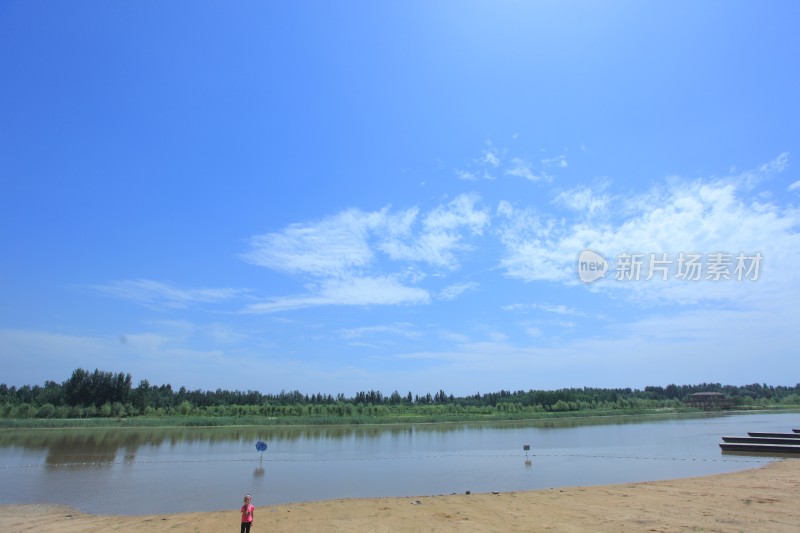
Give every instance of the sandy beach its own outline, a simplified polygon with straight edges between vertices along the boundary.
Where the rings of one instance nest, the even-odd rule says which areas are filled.
[[[800,459],[785,459],[762,467],[733,473],[685,479],[604,486],[560,488],[536,491],[493,494],[462,494],[395,498],[349,499],[257,507],[252,532],[337,532],[486,531],[509,532],[515,531],[592,532],[656,531],[787,532],[800,529]],[[211,532],[239,531],[239,510],[143,516],[110,516],[85,514],[67,507],[56,506],[0,505],[0,530],[4,532],[30,531],[67,533],[111,531],[149,532]]]

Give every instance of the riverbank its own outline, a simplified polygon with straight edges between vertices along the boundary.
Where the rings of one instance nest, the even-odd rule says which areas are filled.
[[[602,410],[596,409],[551,412],[525,411],[514,413],[498,412],[490,415],[466,414],[434,415],[407,415],[340,417],[308,416],[271,417],[257,416],[223,416],[219,417],[199,416],[182,416],[107,418],[0,419],[0,431],[36,429],[177,428],[247,427],[343,426],[342,427],[495,422],[547,422],[565,420],[607,419],[618,417],[664,417],[675,416],[700,417],[756,413],[800,413],[799,406],[769,406],[765,407],[719,411],[707,411],[691,408],[623,409]]]
[[[494,494],[465,494],[417,497],[335,500],[261,507],[257,506],[253,533],[287,531],[332,532],[393,531],[543,531],[564,532],[685,531],[689,530],[730,532],[737,531],[782,532],[795,530],[800,520],[800,459],[786,459],[755,469],[697,478],[604,486],[563,488],[537,491]],[[85,514],[63,506],[0,505],[0,530],[8,532],[85,533],[113,530],[131,532],[215,532],[238,529],[238,510],[141,516],[106,516]]]
[[[0,419],[0,430],[29,429],[68,429],[178,427],[253,427],[324,426],[402,425],[446,423],[534,421],[631,416],[672,416],[680,414],[703,416],[709,412],[690,408],[673,409],[638,409],[588,410],[557,412],[525,411],[514,413],[500,412],[489,414],[471,414],[467,413],[431,415],[419,414],[395,414],[383,416],[284,416],[277,417],[255,416],[186,416],[174,415],[158,417],[148,417],[104,418]],[[752,410],[752,412],[783,412],[772,409]]]

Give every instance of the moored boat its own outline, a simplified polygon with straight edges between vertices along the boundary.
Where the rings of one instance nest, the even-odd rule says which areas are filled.
[[[800,439],[792,438],[762,437],[753,437],[731,436],[725,436],[721,437],[724,442],[736,443],[759,444],[770,444],[793,445],[800,446]]]
[[[719,444],[722,450],[728,452],[753,452],[764,453],[787,454],[796,455],[800,456],[800,442],[796,445],[769,444],[736,443],[724,442]]]
[[[748,432],[749,437],[757,437],[780,438],[785,438],[800,439],[800,433],[787,433],[765,432]]]

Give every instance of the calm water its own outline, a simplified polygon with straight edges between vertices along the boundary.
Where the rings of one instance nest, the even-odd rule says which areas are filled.
[[[252,493],[256,507],[271,504],[337,498],[439,494],[540,489],[560,486],[605,484],[684,477],[733,471],[760,465],[770,458],[722,455],[718,445],[722,435],[744,435],[749,431],[787,431],[800,426],[800,413],[785,413],[686,418],[626,418],[479,424],[472,423],[386,427],[217,428],[199,429],[0,430],[0,503],[61,503],[89,512],[107,514],[135,514],[238,509],[243,493]],[[254,445],[262,439],[270,446],[261,459]],[[525,444],[532,446],[527,458],[523,448]]]

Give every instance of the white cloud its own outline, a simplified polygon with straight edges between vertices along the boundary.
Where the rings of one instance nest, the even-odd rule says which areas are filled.
[[[459,170],[455,171],[457,177],[462,180],[467,181],[477,181],[478,177],[473,173],[468,171]]]
[[[145,279],[117,281],[104,285],[96,285],[91,288],[105,294],[137,303],[153,308],[165,307],[170,308],[186,308],[189,304],[198,303],[216,303],[241,297],[250,293],[249,289],[221,288],[179,288],[169,284]]]
[[[533,165],[527,160],[518,157],[512,158],[510,167],[505,169],[505,174],[511,176],[520,177],[533,182],[551,182],[554,177],[545,172],[545,169],[554,168],[564,168],[568,167],[568,162],[564,154],[553,158],[541,159],[541,165],[542,169],[539,173],[533,169]]]
[[[405,305],[430,303],[428,290],[413,286],[422,282],[428,276],[422,268],[426,265],[438,269],[455,270],[459,265],[459,255],[473,250],[470,239],[481,235],[490,221],[488,210],[478,206],[480,199],[476,194],[463,194],[422,214],[417,207],[392,212],[389,207],[371,213],[351,209],[318,222],[293,224],[282,231],[252,237],[250,250],[242,256],[247,261],[276,270],[310,277],[314,280],[306,285],[307,294],[273,298],[247,306],[246,312],[264,313],[324,305]]]
[[[609,195],[604,193],[598,194],[593,188],[586,186],[580,186],[560,193],[554,198],[554,203],[568,208],[589,217],[605,212],[612,201],[612,199]],[[598,188],[602,191],[607,185],[603,185]]]
[[[753,188],[760,183],[767,180],[784,171],[789,167],[789,154],[785,152],[780,154],[774,159],[760,166],[756,169],[742,172],[738,175],[734,175],[727,179],[736,184],[745,188]],[[735,166],[731,170],[732,173],[736,172]]]
[[[438,299],[448,301],[453,300],[465,292],[476,289],[479,285],[474,282],[469,282],[467,283],[457,283],[444,288],[439,292]]]
[[[373,304],[388,305],[399,304],[428,303],[430,298],[428,292],[422,289],[404,286],[393,279],[388,277],[377,277],[373,278],[366,277],[347,280],[326,280],[323,284],[320,291],[321,296],[333,302],[348,305],[368,305]]]
[[[563,169],[570,166],[565,155],[560,155],[550,158],[540,159],[541,171],[534,170],[534,164],[524,157],[509,157],[506,148],[500,149],[493,147],[491,141],[487,141],[489,148],[482,151],[480,157],[473,159],[468,165],[468,170],[459,169],[455,170],[455,175],[462,181],[496,180],[496,173],[511,176],[520,177],[532,182],[551,182],[553,177],[547,173],[545,169]],[[513,139],[518,138],[514,135]]]
[[[582,316],[585,314],[580,311],[576,309],[566,306],[562,304],[555,305],[547,304],[538,304],[538,308],[546,312],[558,314],[563,315]]]
[[[369,231],[383,224],[388,213],[387,209],[371,213],[366,213],[356,209],[350,209],[316,223],[294,224],[279,232],[255,236],[250,239],[251,249],[242,256],[248,262],[280,271],[292,273],[303,273],[321,276],[340,275],[353,269],[365,267],[373,261],[373,253],[367,242]]]
[[[555,305],[546,303],[516,303],[504,306],[501,309],[509,311],[516,311],[537,310],[562,315],[585,316],[585,313],[574,308],[569,307],[562,304]]]
[[[425,361],[429,368],[434,365],[436,370],[428,373],[434,376],[446,375],[464,391],[480,387],[482,391],[503,388],[532,388],[551,389],[590,383],[596,386],[637,386],[700,382],[706,375],[715,382],[743,384],[741,368],[749,368],[748,380],[788,385],[796,383],[791,371],[797,368],[795,339],[785,333],[797,322],[798,312],[789,304],[779,316],[768,310],[726,310],[706,309],[672,315],[650,316],[619,324],[616,334],[564,340],[555,344],[545,342],[544,336],[541,344],[522,343],[516,344],[500,339],[488,342],[469,342],[465,339],[452,349],[397,353],[396,359]],[[527,334],[537,336],[537,323],[521,324]]]
[[[464,234],[481,235],[484,228],[489,224],[490,218],[488,210],[476,207],[480,197],[472,194],[463,194],[446,204],[438,206],[426,215],[422,221],[422,229],[416,237],[412,234],[411,224],[415,219],[408,219],[406,224],[389,227],[388,231],[378,238],[376,248],[386,254],[392,261],[406,261],[423,262],[435,266],[454,270],[458,265],[457,253],[473,249],[464,240]]]
[[[253,237],[250,242],[252,248],[242,256],[247,261],[279,271],[323,277],[349,277],[368,270],[378,259],[375,254],[382,251],[392,261],[420,262],[454,269],[457,265],[456,253],[471,249],[463,243],[464,231],[478,236],[489,222],[488,212],[475,206],[479,201],[478,195],[462,194],[450,202],[436,207],[421,219],[421,231],[415,232],[420,224],[419,208],[391,213],[388,207],[376,212],[367,212],[351,209],[317,223],[293,224],[282,231]]]
[[[478,169],[477,171],[473,171],[457,170],[455,172],[456,176],[461,180],[466,181],[473,181],[473,182],[481,180],[494,180],[497,178],[492,174],[485,170]]]
[[[780,173],[784,171],[788,168],[789,152],[783,152],[775,159],[759,167],[759,172],[767,175],[771,174]]]
[[[569,219],[540,214],[528,209],[519,210],[504,204],[498,233],[507,250],[501,264],[509,277],[530,281],[540,280],[577,283],[576,258],[582,249],[594,249],[611,259],[621,252],[670,253],[697,251],[706,254],[720,251],[752,253],[761,252],[770,270],[758,283],[625,283],[602,280],[592,290],[624,289],[637,298],[659,297],[687,302],[705,299],[739,299],[763,296],[767,290],[779,291],[773,285],[787,286],[798,277],[791,265],[800,263],[800,237],[797,232],[800,216],[798,210],[763,202],[759,197],[748,197],[746,180],[733,178],[684,181],[673,179],[664,187],[658,187],[631,199],[616,201],[605,195],[594,209],[604,209],[610,215],[601,222],[585,220],[581,217]],[[594,195],[587,193],[575,195],[574,205],[590,206],[594,204]],[[779,162],[768,166],[769,170],[786,167]]]
[[[426,304],[430,302],[430,296],[427,290],[419,288],[406,286],[389,277],[379,277],[373,278],[364,277],[347,279],[327,279],[317,287],[310,287],[309,294],[294,296],[274,298],[263,302],[251,304],[245,308],[244,313],[270,313],[317,306],[334,305],[353,305],[358,306],[381,305],[407,305]]]
[[[800,180],[799,180],[789,185],[790,186],[786,189],[789,191],[792,191],[800,189]]]
[[[554,158],[544,159],[541,161],[542,165],[546,168],[555,167],[560,168],[564,168],[568,167],[568,162],[565,155],[560,155]]]
[[[513,216],[514,210],[513,204],[510,201],[503,200],[499,202],[496,210],[496,214],[500,217],[505,218],[509,218]]]
[[[476,204],[480,200],[476,194],[461,194],[448,204],[437,206],[425,219],[424,224],[427,231],[434,233],[445,231],[450,231],[465,227],[475,234],[480,234],[485,226],[489,223],[489,217],[487,211],[482,209],[476,209]]]
[[[419,337],[420,333],[414,330],[413,325],[406,323],[397,323],[390,325],[368,326],[356,328],[350,328],[339,330],[339,336],[345,339],[354,339],[366,336],[385,335],[399,336],[409,338]]]
[[[529,163],[522,159],[518,158],[514,158],[512,161],[512,167],[505,170],[505,174],[508,175],[523,178],[533,182],[544,181],[551,181],[552,178],[543,172],[540,174],[535,173]]]
[[[497,168],[501,163],[496,150],[493,148],[489,148],[483,152],[483,155],[480,161],[482,164],[493,167],[493,168]]]

